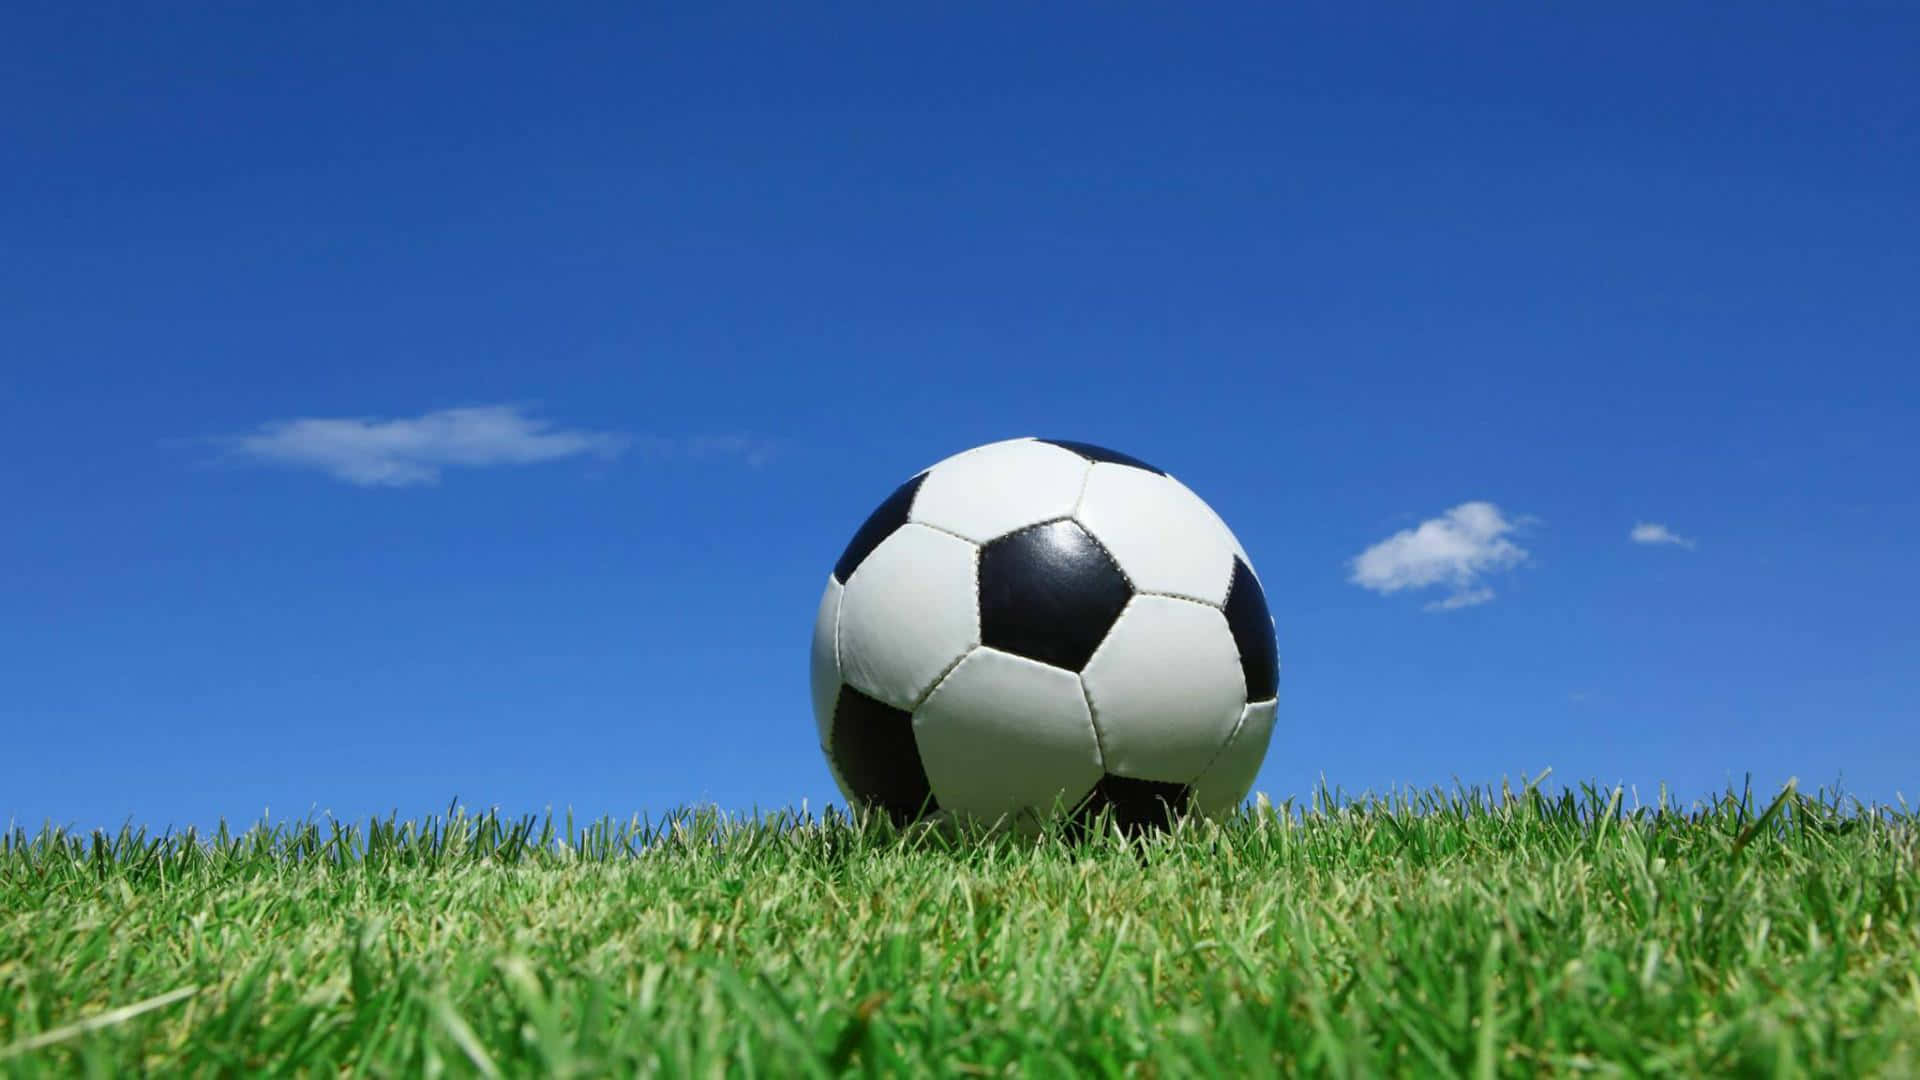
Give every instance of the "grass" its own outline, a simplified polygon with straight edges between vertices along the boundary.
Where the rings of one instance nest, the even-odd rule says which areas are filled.
[[[0,1072],[22,1075],[135,1072],[595,1073],[825,1075],[842,1073],[1240,1075],[1278,1072],[1460,1076],[1565,1074],[1920,1075],[1920,837],[1913,814],[1785,791],[1771,801],[1736,793],[1693,807],[1625,807],[1617,789],[1546,794],[1532,787],[1351,800],[1324,792],[1306,809],[1261,806],[1222,826],[1191,824],[1135,842],[1111,836],[955,840],[876,821],[679,814],[664,822],[586,825],[453,813],[430,822],[304,823],[198,837],[17,832],[0,841]]]

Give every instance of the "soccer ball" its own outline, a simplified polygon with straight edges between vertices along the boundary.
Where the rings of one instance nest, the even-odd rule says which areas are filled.
[[[1243,800],[1266,753],[1274,722],[1278,665],[1273,623],[1259,582],[1235,536],[1206,503],[1166,472],[1124,454],[1079,442],[1025,438],[988,444],[948,458],[913,477],[886,498],[854,535],[835,567],[820,604],[810,654],[812,694],[821,748],[847,802],[877,808],[902,824],[932,813],[987,823],[1036,823],[1064,811],[1080,820],[1106,809],[1130,832],[1191,812],[1218,818]]]

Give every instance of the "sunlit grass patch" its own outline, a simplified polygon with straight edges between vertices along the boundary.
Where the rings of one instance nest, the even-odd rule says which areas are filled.
[[[1437,1075],[1613,1072],[1920,1075],[1920,852],[1912,814],[1785,791],[1770,801],[1737,793],[1691,808],[1633,806],[1621,792],[1591,788],[1552,795],[1530,786],[1349,799],[1325,792],[1306,808],[1260,806],[1218,827],[1198,822],[1132,842],[1110,834],[961,836],[839,816],[678,814],[661,821],[575,823],[456,812],[425,822],[287,823],[212,835],[13,833],[0,840],[0,1072],[159,1071],[591,1072],[831,1074],[857,1067],[893,1072],[1241,1074],[1275,1070]]]

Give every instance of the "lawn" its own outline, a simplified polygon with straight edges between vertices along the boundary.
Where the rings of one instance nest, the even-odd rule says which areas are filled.
[[[853,1071],[947,1075],[1560,1074],[1920,1075],[1920,834],[1914,814],[1788,792],[1681,807],[1642,806],[1610,789],[1547,793],[1532,787],[1350,800],[1324,791],[1308,808],[1260,805],[1220,827],[1194,823],[1134,841],[1109,834],[960,840],[934,831],[779,814],[744,820],[691,812],[664,821],[591,824],[453,813],[429,822],[303,823],[198,837],[14,832],[0,848],[0,1072],[20,1075],[131,1072],[597,1073],[827,1075]]]

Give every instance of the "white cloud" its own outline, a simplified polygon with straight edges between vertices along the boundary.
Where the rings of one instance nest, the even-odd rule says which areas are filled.
[[[1483,604],[1494,598],[1494,590],[1480,582],[1483,575],[1517,565],[1527,559],[1527,552],[1507,537],[1520,523],[1506,519],[1498,507],[1486,501],[1465,502],[1411,529],[1404,530],[1372,546],[1352,560],[1351,582],[1385,595],[1405,589],[1445,585],[1452,590],[1451,595],[1426,605],[1427,611],[1448,611]]]
[[[401,487],[436,483],[443,468],[529,464],[588,454],[611,458],[629,442],[625,436],[613,433],[553,428],[550,422],[524,415],[517,405],[494,405],[445,409],[410,418],[307,418],[270,422],[230,443],[238,453],[263,462],[318,469],[340,480],[363,486]]]
[[[1456,593],[1441,600],[1424,605],[1423,610],[1431,612],[1449,611],[1483,604],[1492,600],[1495,596],[1495,591],[1489,586]]]
[[[1629,535],[1634,543],[1650,545],[1675,545],[1691,550],[1697,546],[1695,541],[1675,534],[1663,524],[1642,522],[1635,525]]]

